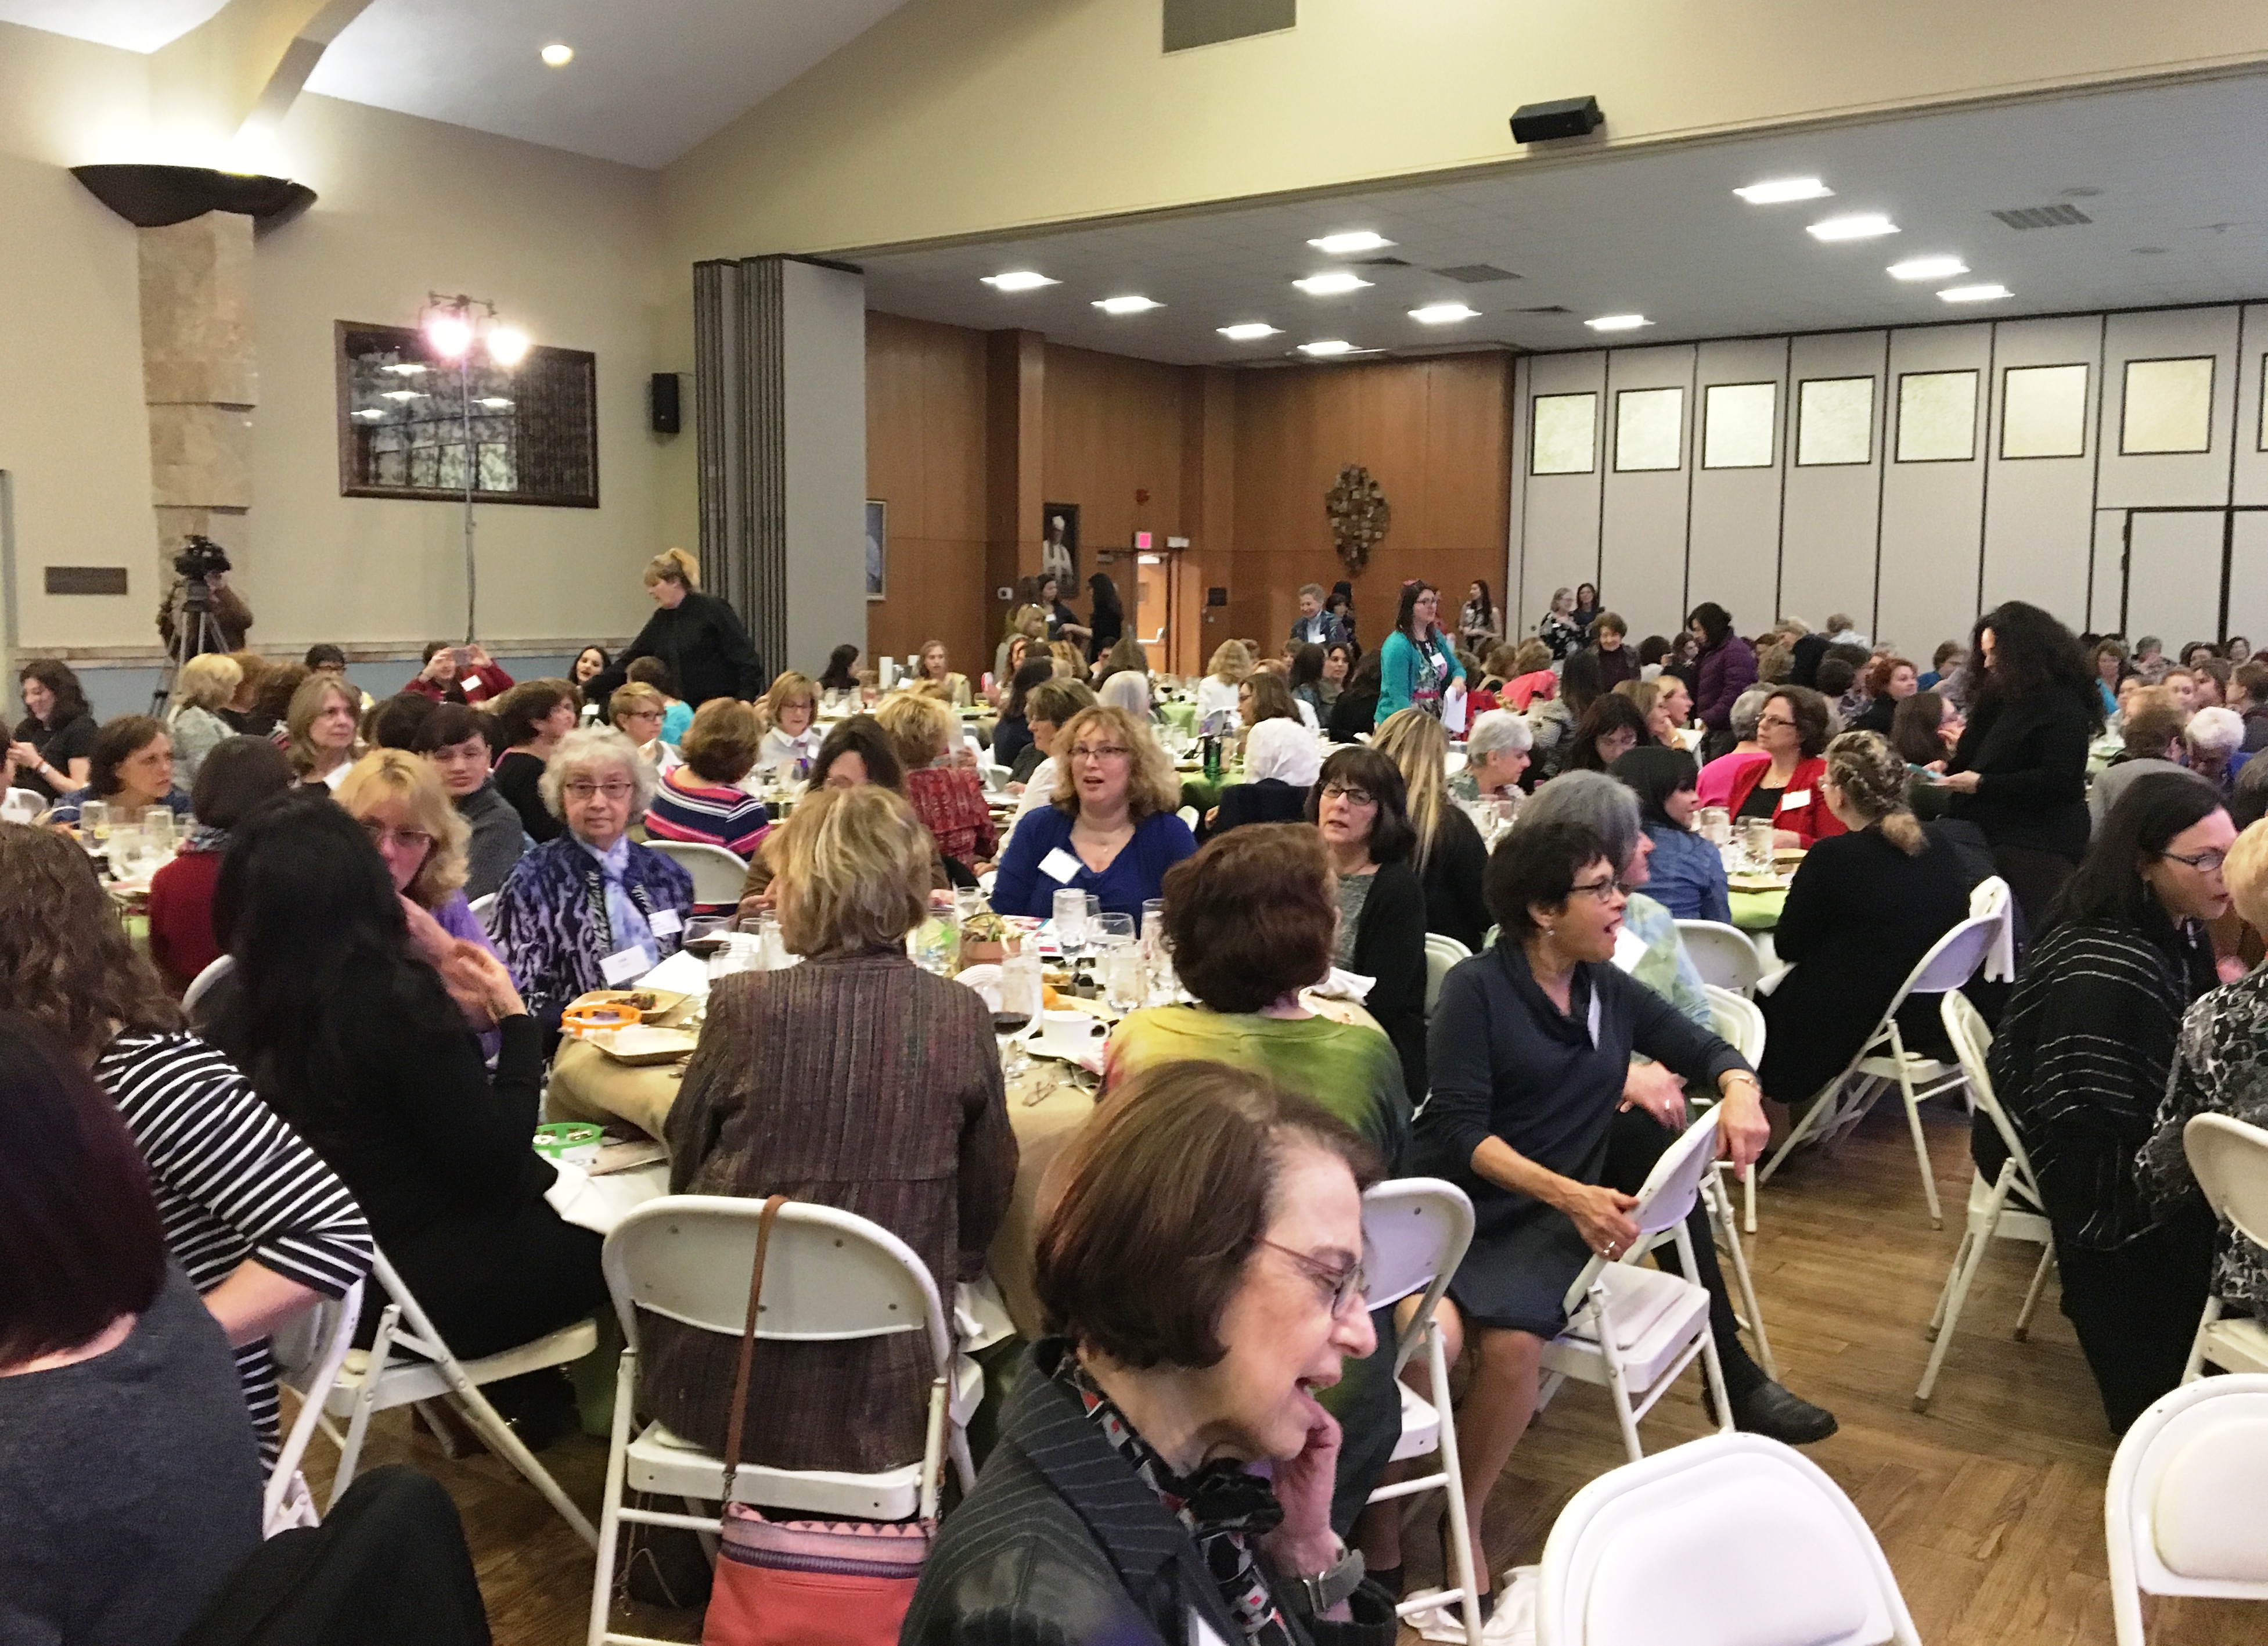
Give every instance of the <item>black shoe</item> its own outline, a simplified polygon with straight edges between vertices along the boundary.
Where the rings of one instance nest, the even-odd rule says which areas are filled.
[[[1403,1597],[1404,1583],[1404,1566],[1398,1564],[1389,1568],[1366,1568],[1366,1575],[1367,1579],[1381,1587],[1397,1605]]]
[[[1734,1426],[1741,1431],[1759,1434],[1791,1445],[1809,1444],[1835,1435],[1839,1424],[1832,1413],[1796,1396],[1778,1383],[1766,1379],[1731,1399]],[[1705,1393],[1705,1404],[1714,1417],[1713,1400]]]

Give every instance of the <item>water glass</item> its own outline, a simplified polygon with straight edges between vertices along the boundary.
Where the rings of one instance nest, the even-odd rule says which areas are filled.
[[[89,801],[81,805],[79,817],[79,826],[83,837],[94,842],[99,846],[107,845],[111,832],[112,822],[111,808],[107,802]]]
[[[1147,995],[1147,967],[1141,949],[1130,941],[1109,945],[1102,949],[1099,970],[1106,1003],[1114,1012],[1127,1013],[1145,1005]]]
[[[1721,847],[1731,844],[1733,839],[1731,815],[1727,808],[1721,807],[1701,807],[1695,815],[1697,830],[1704,839]]]
[[[1074,962],[1086,942],[1088,904],[1087,894],[1077,889],[1059,889],[1053,894],[1052,912],[1057,945],[1067,963]]]
[[[1773,825],[1769,818],[1745,818],[1740,820],[1739,840],[1744,862],[1753,873],[1771,873],[1773,862]]]
[[[153,850],[159,855],[170,854],[177,838],[177,820],[170,808],[159,805],[144,808],[140,816],[141,826]]]
[[[1131,945],[1136,936],[1134,917],[1122,912],[1105,913],[1090,908],[1087,918],[1089,940],[1099,948]]]

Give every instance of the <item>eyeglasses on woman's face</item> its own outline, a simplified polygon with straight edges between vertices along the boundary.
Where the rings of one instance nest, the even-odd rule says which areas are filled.
[[[1325,785],[1322,792],[1322,798],[1339,801],[1351,807],[1364,808],[1374,805],[1375,798],[1372,792],[1365,788],[1346,785],[1335,781]]]
[[[362,827],[374,846],[383,852],[391,847],[396,847],[421,857],[433,846],[435,838],[431,833],[420,830],[390,828],[373,818],[362,820]]]
[[[2195,854],[2184,854],[2168,852],[2159,854],[2167,860],[2184,865],[2202,874],[2218,878],[2223,874],[2227,853],[2218,851],[2207,851]]]
[[[1627,896],[1617,875],[1607,875],[1571,885],[1568,895],[1570,901],[1578,896],[1592,898],[1603,906],[1609,904],[1619,897]]]
[[[1797,723],[1793,717],[1768,712],[1759,718],[1757,724],[1759,730],[1770,728],[1795,729]]]
[[[1360,1259],[1346,1264],[1336,1265],[1264,1237],[1258,1243],[1286,1258],[1315,1284],[1327,1301],[1328,1313],[1335,1318],[1345,1312],[1351,1304],[1365,1298],[1368,1277]]]
[[[1132,749],[1124,744],[1096,744],[1081,742],[1071,749],[1069,758],[1073,761],[1097,764],[1123,762],[1131,758]]]
[[[618,718],[625,723],[637,723],[651,722],[658,727],[666,718],[665,711],[646,708],[627,710]]]
[[[620,802],[628,799],[635,791],[635,785],[628,779],[617,779],[600,782],[588,779],[577,779],[562,785],[562,793],[569,799],[585,805],[600,796],[609,801]]]

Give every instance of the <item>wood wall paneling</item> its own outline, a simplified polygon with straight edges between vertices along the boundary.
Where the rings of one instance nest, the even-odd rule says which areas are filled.
[[[957,667],[974,677],[990,666],[986,551],[986,339],[971,330],[869,313],[867,330],[867,494],[887,504],[888,569],[887,598],[867,604],[867,652],[906,654],[932,638],[944,640]]]

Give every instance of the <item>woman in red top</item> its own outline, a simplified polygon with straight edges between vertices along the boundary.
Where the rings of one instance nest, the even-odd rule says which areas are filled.
[[[477,644],[458,648],[445,641],[434,641],[425,646],[421,672],[402,688],[403,694],[416,694],[441,702],[492,703],[515,684],[513,679]]]
[[[1845,832],[1845,827],[1830,808],[1818,784],[1825,770],[1822,756],[1831,732],[1831,715],[1825,698],[1810,689],[1792,685],[1777,688],[1767,700],[1757,722],[1756,741],[1767,758],[1750,762],[1734,775],[1727,804],[1734,817],[1769,817],[1774,824],[1776,846],[1808,848],[1815,839]]]
[[[212,897],[231,830],[258,803],[298,784],[288,757],[267,739],[239,735],[218,742],[202,762],[191,794],[192,810],[197,824],[173,859],[152,876],[148,900],[150,956],[176,996],[226,947],[213,930]]]
[[[874,712],[905,769],[904,796],[932,835],[941,855],[981,874],[998,851],[998,835],[976,770],[974,752],[955,750],[960,734],[957,717],[950,707],[919,687],[890,694]]]

